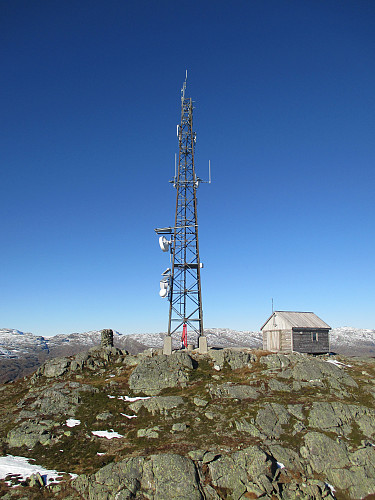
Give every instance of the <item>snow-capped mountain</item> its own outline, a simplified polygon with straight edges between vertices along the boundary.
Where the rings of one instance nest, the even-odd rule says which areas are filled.
[[[0,358],[17,358],[29,355],[43,354],[53,357],[59,355],[69,355],[91,347],[100,343],[100,331],[92,331],[81,333],[61,334],[50,337],[36,336],[31,333],[24,333],[15,329],[0,329]],[[212,328],[205,330],[205,334],[208,338],[208,344],[213,347],[240,347],[259,348],[262,344],[262,332],[244,331],[238,331],[227,328]],[[330,330],[331,345],[337,350],[341,348],[375,348],[375,330],[367,329],[359,329],[352,327],[341,327]],[[114,344],[120,348],[126,349],[132,352],[138,352],[146,348],[162,348],[165,333],[149,333],[124,335],[114,331]],[[188,343],[196,344],[196,336],[188,331]],[[173,335],[174,344],[180,344],[180,335]]]
[[[38,352],[44,352],[48,353],[48,341],[43,337],[34,335],[31,333],[25,333],[15,329],[8,329],[4,328],[0,330],[0,357],[21,357],[27,354],[35,354]]]
[[[0,383],[13,379],[31,372],[47,359],[62,356],[69,356],[88,349],[100,343],[100,331],[92,331],[81,333],[61,334],[50,337],[37,336],[30,333],[25,333],[15,329],[2,328],[0,332]],[[375,356],[375,330],[349,327],[341,327],[330,330],[331,350],[337,353],[347,355]],[[262,332],[242,331],[237,331],[226,328],[213,328],[204,330],[210,347],[239,347],[262,348]],[[123,335],[118,332],[114,332],[114,345],[135,354],[149,348],[162,348],[165,333],[150,333]],[[179,335],[172,335],[174,348],[181,347],[181,340]],[[197,344],[196,336],[188,331],[188,343]]]

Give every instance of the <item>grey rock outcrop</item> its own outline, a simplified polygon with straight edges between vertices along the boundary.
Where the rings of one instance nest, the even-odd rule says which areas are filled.
[[[363,434],[368,437],[372,437],[375,432],[375,410],[357,405],[350,405],[339,402],[313,402],[311,408],[308,423],[309,427],[334,432],[341,435],[348,436],[351,432],[354,425],[358,425]]]
[[[55,423],[50,420],[42,420],[40,421],[27,421],[22,423],[17,427],[8,432],[7,439],[9,447],[14,448],[22,447],[24,445],[28,448],[33,448],[38,443],[45,445],[50,442],[52,435],[51,431]]]
[[[255,399],[259,397],[259,392],[252,387],[247,385],[236,385],[228,383],[219,385],[215,385],[211,384],[208,389],[212,397],[226,398],[247,399]]]
[[[129,386],[136,394],[141,393],[149,395],[158,395],[162,389],[174,387],[186,387],[189,380],[189,372],[194,368],[192,358],[184,352],[176,352],[169,356],[165,355],[161,355],[150,358],[143,359],[136,367],[129,378]]]
[[[211,349],[207,352],[209,356],[220,369],[224,368],[226,362],[232,370],[240,369],[246,367],[250,367],[252,363],[256,361],[256,357],[253,353],[249,351],[247,352],[242,349],[234,349],[227,348],[219,350]]]
[[[40,377],[53,378],[57,378],[81,371],[86,368],[95,371],[106,366],[112,359],[116,358],[121,363],[127,355],[127,351],[122,350],[111,346],[104,347],[100,346],[94,346],[88,351],[78,353],[70,359],[65,357],[61,358],[55,358],[46,362],[40,366],[31,379],[31,383],[35,384]]]
[[[184,403],[184,399],[179,396],[157,396],[150,399],[136,401],[130,404],[130,409],[137,413],[139,412],[141,408],[144,408],[153,415],[157,414],[155,413],[168,414],[169,410],[176,408]]]
[[[36,390],[36,389],[29,391],[27,395],[18,403],[18,407],[22,409],[17,419],[29,418],[35,414],[52,415],[61,415],[74,416],[76,410],[81,401],[80,392],[86,392],[93,393],[99,390],[87,384],[81,384],[77,382],[70,382],[68,383],[57,383],[49,387]]]
[[[97,473],[90,476],[82,475],[75,479],[72,484],[75,490],[79,492],[83,497],[92,500],[101,500],[105,499],[112,500],[123,500],[132,498],[138,494],[154,500],[163,500],[167,499],[180,500],[201,500],[202,496],[200,492],[197,473],[194,463],[188,458],[172,454],[163,454],[159,455],[152,455],[148,458],[144,457],[128,458],[116,464],[112,463],[101,469]]]

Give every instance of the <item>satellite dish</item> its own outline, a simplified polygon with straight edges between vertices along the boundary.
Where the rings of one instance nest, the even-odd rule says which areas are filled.
[[[165,280],[161,280],[160,283],[160,288],[163,289],[167,289],[168,287],[168,280],[164,279]]]
[[[171,244],[171,241],[169,241],[164,237],[166,236],[160,236],[159,239],[159,243],[160,247],[163,252],[167,252],[168,251]]]
[[[162,279],[160,282],[160,289],[159,294],[161,298],[165,298],[168,294],[169,290],[169,280],[167,279]]]

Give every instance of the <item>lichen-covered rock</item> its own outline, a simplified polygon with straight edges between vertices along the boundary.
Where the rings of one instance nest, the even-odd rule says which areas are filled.
[[[208,402],[207,400],[197,397],[196,396],[193,400],[194,404],[199,407],[203,407],[207,406]]]
[[[67,373],[71,362],[68,358],[63,357],[61,358],[56,358],[46,362],[38,369],[37,373],[48,378],[59,377]]]
[[[117,499],[121,498],[123,499],[132,498],[140,489],[143,469],[143,465],[145,460],[143,457],[138,457],[134,458],[128,458],[116,463],[112,463],[100,469],[97,473],[90,476],[84,475],[78,476],[72,483],[73,488],[79,492],[83,498],[89,498],[90,500]]]
[[[269,478],[273,477],[276,466],[275,462],[270,459],[265,452],[261,450],[258,446],[251,446],[245,449],[226,456],[222,456],[209,464],[209,469],[213,485],[228,490],[231,494],[226,498],[233,498],[240,499],[246,492],[248,487],[252,488],[255,484],[261,490],[262,494],[271,492],[273,487]]]
[[[81,401],[80,392],[98,392],[98,389],[86,384],[81,384],[77,382],[70,382],[68,383],[57,383],[50,387],[40,389],[31,391],[19,402],[18,407],[23,409],[20,413],[19,418],[28,418],[30,410],[37,410],[39,414],[48,415],[61,415],[74,416],[77,408]]]
[[[201,500],[202,496],[199,489],[198,480],[198,476],[193,462],[189,459],[179,455],[165,454],[153,455],[151,458],[153,466],[153,470],[155,485],[155,489],[154,500],[165,500],[169,498],[179,500]]]
[[[270,379],[268,382],[268,386],[269,390],[279,392],[289,392],[292,390],[291,389],[290,385],[276,379]]]
[[[290,415],[286,409],[281,405],[277,403],[265,403],[262,408],[258,411],[256,419],[256,425],[266,436],[270,437],[279,438],[283,430],[282,425],[286,425],[289,421]]]
[[[255,399],[259,397],[259,392],[252,387],[247,385],[235,385],[228,383],[219,385],[215,385],[211,384],[208,389],[212,397],[226,398],[247,399]]]
[[[298,471],[299,472],[303,472],[304,468],[299,455],[295,451],[277,444],[269,445],[269,449],[270,453],[279,464],[283,466],[288,470]]]
[[[330,386],[336,389],[340,389],[342,384],[351,387],[358,387],[357,384],[351,376],[347,374],[344,368],[340,368],[334,364],[324,360],[311,358],[305,358],[295,365],[292,370],[292,376],[295,381],[306,381],[310,383],[315,382],[321,382],[325,379]]]
[[[261,439],[265,439],[266,435],[260,432],[258,428],[251,422],[249,422],[244,418],[239,421],[235,421],[235,426],[238,431],[246,433],[250,435],[251,436],[256,437]]]
[[[121,500],[133,498],[150,498],[154,500],[164,500],[168,499],[175,500],[202,500],[198,484],[198,476],[193,462],[188,458],[172,454],[162,454],[160,455],[153,455],[147,459],[144,457],[128,458],[117,463],[112,463],[100,469],[97,473],[90,476],[82,475],[73,480],[72,485],[75,490],[79,492],[82,497],[92,500]]]
[[[251,352],[243,350],[232,348],[225,348],[220,350],[214,349],[210,349],[208,354],[218,368],[222,369],[224,366],[226,362],[232,370],[240,369],[246,367],[250,367],[258,358]]]
[[[137,432],[137,437],[142,437],[154,439],[158,438],[159,436],[160,427],[158,426],[154,426],[154,427],[146,429],[139,429]]]
[[[327,480],[337,487],[348,490],[350,497],[355,499],[364,498],[375,493],[375,450],[373,446],[371,446],[360,449],[353,453],[349,453],[349,458],[352,465],[346,468],[338,468],[334,462],[327,471]]]
[[[305,445],[307,450],[304,454],[315,472],[320,473],[326,473],[332,469],[337,469],[344,468],[350,464],[349,454],[346,446],[342,441],[338,442],[321,433],[315,432],[310,432],[305,435]]]
[[[37,443],[48,444],[52,436],[51,431],[55,423],[50,420],[46,420],[42,421],[31,421],[23,422],[17,427],[9,431],[7,436],[7,440],[9,447],[20,447],[24,445],[28,448],[33,448]]]
[[[350,405],[339,402],[313,402],[310,410],[308,423],[309,427],[334,432],[341,435],[348,436],[351,432],[354,424],[357,425],[366,437],[371,437],[375,432],[375,409],[357,405]]]
[[[169,410],[173,409],[183,404],[184,404],[184,399],[179,396],[157,396],[150,399],[139,400],[134,402],[129,405],[130,409],[137,413],[138,413],[141,408],[144,408],[148,411],[153,415],[157,414],[155,413],[167,414]]]
[[[275,353],[276,354],[272,354],[265,356],[261,357],[261,362],[266,365],[268,369],[279,369],[288,367],[291,363],[290,359],[287,355]]]
[[[189,380],[189,373],[193,368],[193,360],[189,355],[183,352],[177,352],[169,356],[163,355],[143,359],[135,368],[129,378],[129,387],[136,393],[143,393],[149,395],[158,395],[162,389],[179,386],[185,388]]]

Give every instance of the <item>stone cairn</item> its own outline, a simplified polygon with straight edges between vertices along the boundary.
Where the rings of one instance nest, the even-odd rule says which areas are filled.
[[[109,329],[103,329],[101,332],[101,347],[105,348],[108,347],[113,347],[113,330]]]

